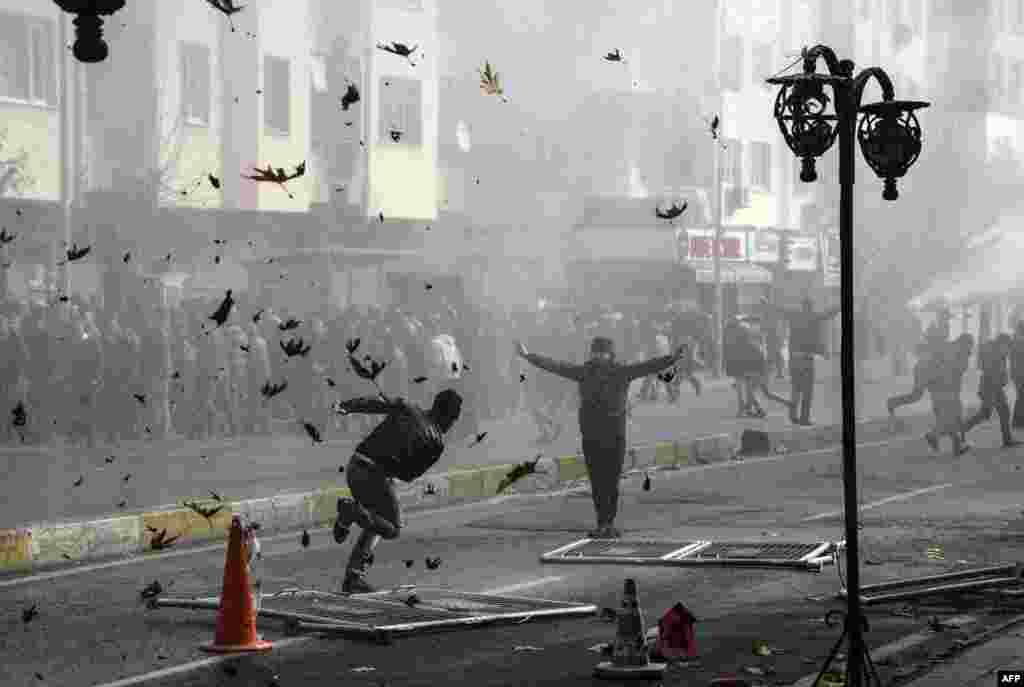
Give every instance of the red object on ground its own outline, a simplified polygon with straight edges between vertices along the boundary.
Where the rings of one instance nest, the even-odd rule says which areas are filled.
[[[223,585],[217,619],[215,639],[213,643],[200,647],[206,651],[216,653],[233,653],[271,650],[272,646],[271,642],[260,639],[255,632],[256,612],[252,597],[246,560],[246,553],[243,549],[243,534],[240,515],[235,514],[232,519],[224,573]]]
[[[657,654],[665,658],[694,658],[697,654],[694,630],[694,624],[697,619],[680,601],[667,611],[658,622],[658,637],[656,645]]]

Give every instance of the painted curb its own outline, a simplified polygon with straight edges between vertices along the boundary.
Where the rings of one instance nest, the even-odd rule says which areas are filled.
[[[146,527],[168,530],[168,536],[179,535],[181,544],[207,542],[225,537],[233,512],[262,525],[263,531],[282,531],[328,525],[335,519],[337,498],[351,495],[350,489],[329,483],[313,492],[289,493],[228,503],[209,521],[188,509],[176,507],[122,517],[110,517],[82,523],[47,523],[24,528],[0,530],[0,571],[18,571],[120,555],[142,554],[150,550],[151,534]],[[426,475],[409,484],[395,484],[401,507],[438,508],[460,500],[481,500],[495,497],[499,483],[514,464],[465,467],[445,473]],[[731,461],[739,444],[739,432],[633,446],[628,451],[626,469],[666,468]],[[584,457],[577,455],[538,459],[537,472],[522,479],[502,494],[532,494],[567,485],[584,485],[589,479]],[[774,450],[782,447],[788,453],[837,444],[842,433],[840,424],[817,427],[800,427],[768,433]],[[896,420],[882,419],[857,423],[858,440],[886,437],[910,432],[912,423],[902,418]],[[214,500],[197,500],[204,508],[217,504]]]

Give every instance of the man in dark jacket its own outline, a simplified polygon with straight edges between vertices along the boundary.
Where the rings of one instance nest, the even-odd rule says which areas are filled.
[[[401,527],[399,505],[392,482],[397,478],[409,483],[421,476],[437,462],[445,449],[443,436],[457,420],[461,411],[462,399],[454,390],[446,389],[437,394],[431,408],[425,411],[401,399],[358,398],[340,402],[334,407],[342,414],[383,414],[387,416],[357,447],[346,469],[347,480],[353,498],[340,498],[337,503],[338,515],[332,534],[339,544],[344,542],[353,523],[358,524],[362,530],[350,556],[342,589],[343,593],[368,593],[375,590],[364,579],[373,561],[373,550],[382,538],[390,540],[397,538]]]
[[[618,511],[619,485],[625,455],[628,391],[632,381],[663,370],[675,364],[684,355],[681,349],[674,354],[627,365],[620,364],[615,361],[613,342],[609,338],[595,337],[591,345],[591,358],[586,364],[578,365],[528,353],[521,343],[517,343],[517,353],[536,367],[578,383],[580,396],[579,421],[584,456],[591,482],[591,488],[597,519],[597,529],[590,533],[591,538],[614,538],[622,535],[613,525]]]
[[[1016,396],[1013,410],[1012,427],[1017,428],[1024,427],[1024,320],[1016,323],[1015,334],[1011,343],[1010,366],[1010,374],[1016,390]]]
[[[1007,359],[1010,354],[1012,341],[1011,337],[1004,333],[982,347],[979,355],[982,374],[979,389],[979,394],[982,404],[978,412],[965,423],[964,434],[977,425],[990,419],[993,409],[998,413],[1004,448],[1014,447],[1021,443],[1013,438],[1010,426],[1010,409],[1004,388],[1008,382]]]
[[[821,334],[822,322],[831,319],[840,312],[841,308],[836,307],[821,313],[814,311],[812,298],[804,297],[801,310],[790,310],[773,306],[766,299],[761,302],[782,316],[787,322],[789,329],[789,370],[792,394],[790,413],[790,419],[794,424],[811,425],[810,416],[815,378],[814,359],[816,355],[824,355],[825,349]],[[799,406],[799,417],[796,415]]]
[[[913,387],[910,393],[898,395],[887,400],[887,407],[890,417],[894,417],[896,409],[902,406],[916,403],[922,399],[928,385],[930,377],[937,373],[937,367],[941,366],[944,352],[948,346],[948,330],[933,327],[927,331],[923,342],[917,346],[918,359],[913,368]]]

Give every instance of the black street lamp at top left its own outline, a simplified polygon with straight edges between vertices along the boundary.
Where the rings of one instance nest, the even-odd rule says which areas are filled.
[[[63,11],[77,16],[73,21],[76,28],[76,38],[73,48],[73,55],[78,61],[86,63],[102,63],[109,55],[108,45],[103,38],[103,16],[110,16],[125,6],[127,0],[53,0]]]

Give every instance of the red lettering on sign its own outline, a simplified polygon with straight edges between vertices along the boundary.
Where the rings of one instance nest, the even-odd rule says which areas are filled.
[[[742,243],[742,239],[737,237],[726,237],[717,242],[717,250],[719,257],[730,259],[743,259]],[[716,242],[709,238],[699,237],[689,237],[689,257],[692,259],[707,259],[712,257],[712,247]]]

